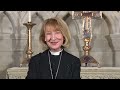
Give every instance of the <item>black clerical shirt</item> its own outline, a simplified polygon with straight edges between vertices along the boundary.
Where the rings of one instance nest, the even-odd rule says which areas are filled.
[[[60,57],[61,53],[58,55],[52,55],[50,52],[50,59],[52,71],[53,77],[54,80],[57,73],[57,69],[59,71],[58,65],[60,60]]]
[[[28,67],[29,65],[29,68],[27,74],[26,79],[52,79],[50,68],[49,61],[48,51],[50,50],[47,50],[43,52],[36,55],[31,58]],[[56,79],[80,79],[80,69],[81,71],[80,67],[81,63],[80,65],[80,59],[73,55],[67,52],[63,49],[62,54],[60,65],[58,73]],[[56,56],[50,55],[51,59],[52,67],[53,74],[55,79],[55,74],[57,70],[59,59],[60,61],[60,55]]]

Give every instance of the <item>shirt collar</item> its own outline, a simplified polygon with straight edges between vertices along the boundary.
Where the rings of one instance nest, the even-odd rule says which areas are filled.
[[[61,51],[62,53],[63,50],[63,49],[57,52],[54,52],[49,50],[52,56],[53,55],[59,55]]]

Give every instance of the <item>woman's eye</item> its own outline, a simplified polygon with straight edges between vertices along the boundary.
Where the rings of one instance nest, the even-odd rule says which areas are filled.
[[[51,33],[49,32],[47,32],[46,35],[51,35]]]
[[[60,31],[56,31],[56,34],[60,34],[61,32]]]

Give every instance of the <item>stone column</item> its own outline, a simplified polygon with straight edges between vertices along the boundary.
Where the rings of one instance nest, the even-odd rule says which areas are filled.
[[[110,34],[111,42],[111,46],[113,53],[113,66],[118,67],[120,66],[120,34]]]

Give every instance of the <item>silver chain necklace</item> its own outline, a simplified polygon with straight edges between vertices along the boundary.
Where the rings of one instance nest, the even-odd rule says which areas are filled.
[[[61,62],[62,52],[61,52],[59,61],[57,69],[55,76],[55,80],[56,78],[57,77],[60,65]],[[52,70],[50,57],[49,50],[48,52],[49,62],[51,74],[52,79],[53,79],[53,75]]]

